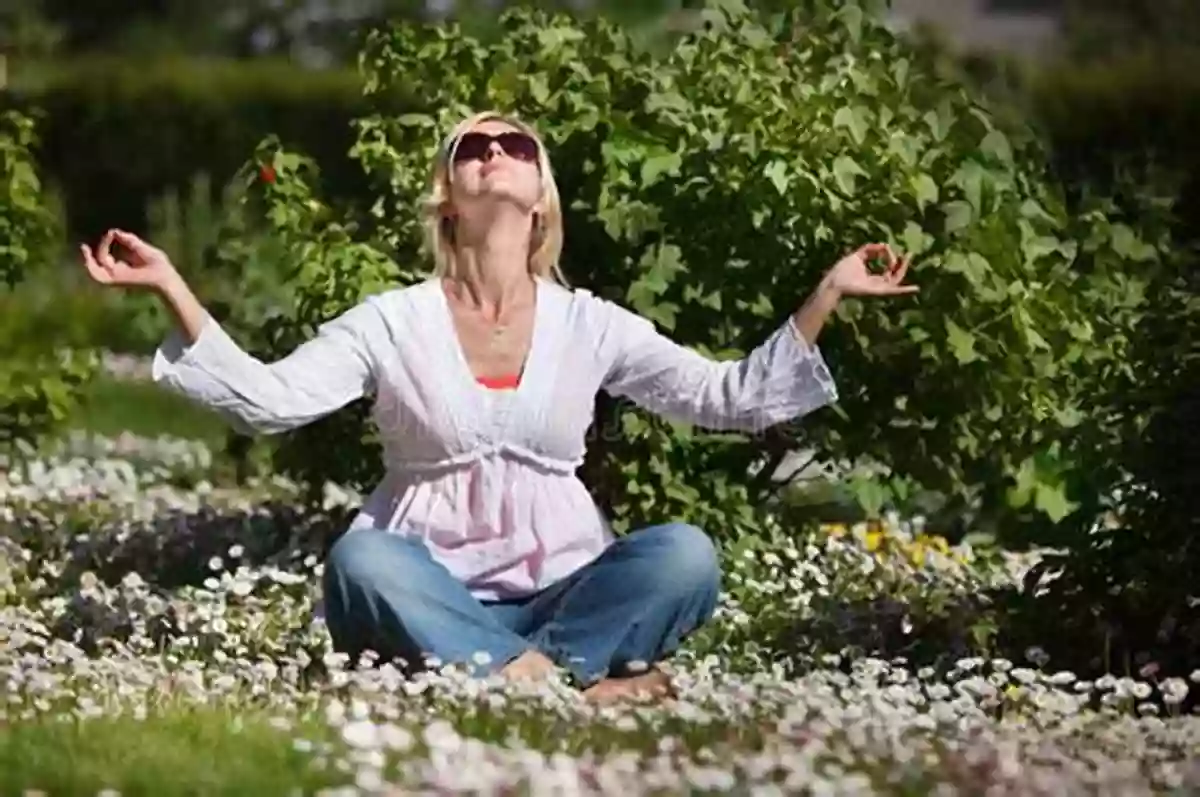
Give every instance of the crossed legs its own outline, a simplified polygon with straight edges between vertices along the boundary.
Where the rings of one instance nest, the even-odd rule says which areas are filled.
[[[694,526],[676,523],[647,528],[619,538],[600,557],[571,576],[534,595],[518,601],[481,602],[431,556],[421,541],[373,529],[348,532],[333,545],[325,565],[326,620],[336,649],[355,657],[369,649],[385,660],[401,659],[414,668],[433,656],[441,664],[468,664],[478,676],[498,672],[517,677],[538,677],[556,666],[564,668],[588,697],[603,701],[633,690],[659,691],[666,686],[664,675],[652,666],[676,650],[682,641],[711,617],[718,598],[720,574],[716,551],[708,537]]]

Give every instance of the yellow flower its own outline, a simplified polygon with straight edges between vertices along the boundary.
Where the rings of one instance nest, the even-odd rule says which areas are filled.
[[[917,541],[928,547],[930,547],[943,553],[949,555],[950,551],[950,546],[946,538],[939,535],[923,533],[917,536]]]
[[[867,532],[865,541],[867,550],[873,552],[881,549],[885,536],[883,530],[871,530]]]

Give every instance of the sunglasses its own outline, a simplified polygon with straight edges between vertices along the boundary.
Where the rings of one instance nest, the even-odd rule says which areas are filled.
[[[507,155],[517,160],[528,162],[537,162],[539,147],[535,139],[525,133],[514,131],[508,131],[494,135],[475,131],[470,131],[461,136],[454,151],[454,163],[459,163],[472,160],[482,160],[487,154],[493,142],[497,142]]]

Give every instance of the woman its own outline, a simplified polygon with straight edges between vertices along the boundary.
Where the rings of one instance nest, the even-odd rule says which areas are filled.
[[[107,232],[94,252],[86,244],[81,251],[90,275],[104,285],[151,287],[172,311],[178,327],[154,355],[154,380],[224,414],[242,428],[272,434],[299,427],[369,393],[385,453],[386,475],[328,555],[324,575],[326,619],[336,648],[356,658],[367,650],[384,659],[472,666],[476,673],[531,679],[562,668],[590,700],[604,701],[670,686],[657,665],[713,614],[721,578],[714,548],[706,534],[685,523],[667,523],[616,538],[575,473],[583,457],[597,389],[663,414],[713,428],[755,430],[803,415],[836,400],[836,389],[815,343],[820,329],[842,297],[903,295],[917,290],[902,283],[908,265],[884,246],[868,245],[835,264],[809,299],[756,350],[739,362],[714,362],[659,335],[651,323],[613,303],[564,286],[558,264],[562,238],[559,198],[544,145],[526,124],[489,112],[465,120],[447,137],[434,170],[426,218],[436,275],[423,283],[373,296],[334,320],[288,356],[268,365],[248,355],[211,319],[162,251],[124,230]],[[865,260],[878,254],[890,258],[886,274],[871,275]],[[115,241],[129,253],[123,261],[110,252]]]

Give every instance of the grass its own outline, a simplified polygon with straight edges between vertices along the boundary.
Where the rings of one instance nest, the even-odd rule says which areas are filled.
[[[228,447],[231,426],[219,415],[152,383],[122,380],[100,374],[89,384],[74,412],[64,425],[63,434],[78,431],[115,439],[124,433],[146,438],[166,437],[203,443],[213,455],[213,471],[208,475],[215,485],[234,486],[248,475],[262,475],[275,441],[262,436],[255,437],[244,453],[235,454]]]
[[[225,421],[217,415],[154,384],[134,382],[100,376],[89,385],[75,414],[68,422],[69,427],[112,437],[128,432],[145,437],[162,435],[192,439],[220,447],[229,428]]]
[[[83,718],[71,711],[0,725],[0,794],[26,794],[30,788],[51,795],[97,795],[109,790],[123,795],[307,795],[353,781],[355,756],[338,737],[338,724],[330,724],[320,713],[249,706],[228,694],[205,705],[160,703],[140,718],[129,714]],[[422,731],[435,717],[465,738],[553,754],[606,756],[625,750],[647,758],[655,756],[663,735],[675,737],[690,755],[705,747],[720,755],[763,750],[768,720],[701,724],[667,716],[652,724],[645,720],[618,729],[610,720],[570,720],[521,700],[496,709],[470,701],[440,703],[412,697],[411,715],[399,719],[396,725],[411,734],[405,748],[383,752],[392,765],[419,761],[430,754]]]
[[[150,437],[165,435],[202,441],[214,447],[222,446],[228,430],[228,424],[216,414],[154,384],[126,381],[100,375],[89,385],[75,414],[68,422],[69,427],[107,436],[116,436],[124,432]]]
[[[141,720],[130,716],[102,717],[88,720],[47,718],[5,726],[0,731],[0,793],[16,795],[33,786],[51,795],[96,795],[109,788],[123,795],[286,795],[300,789],[308,794],[345,778],[312,767],[312,754],[294,747],[295,732],[274,727],[266,714],[212,709],[176,709],[153,714]],[[314,735],[326,735],[323,729],[313,727]]]

